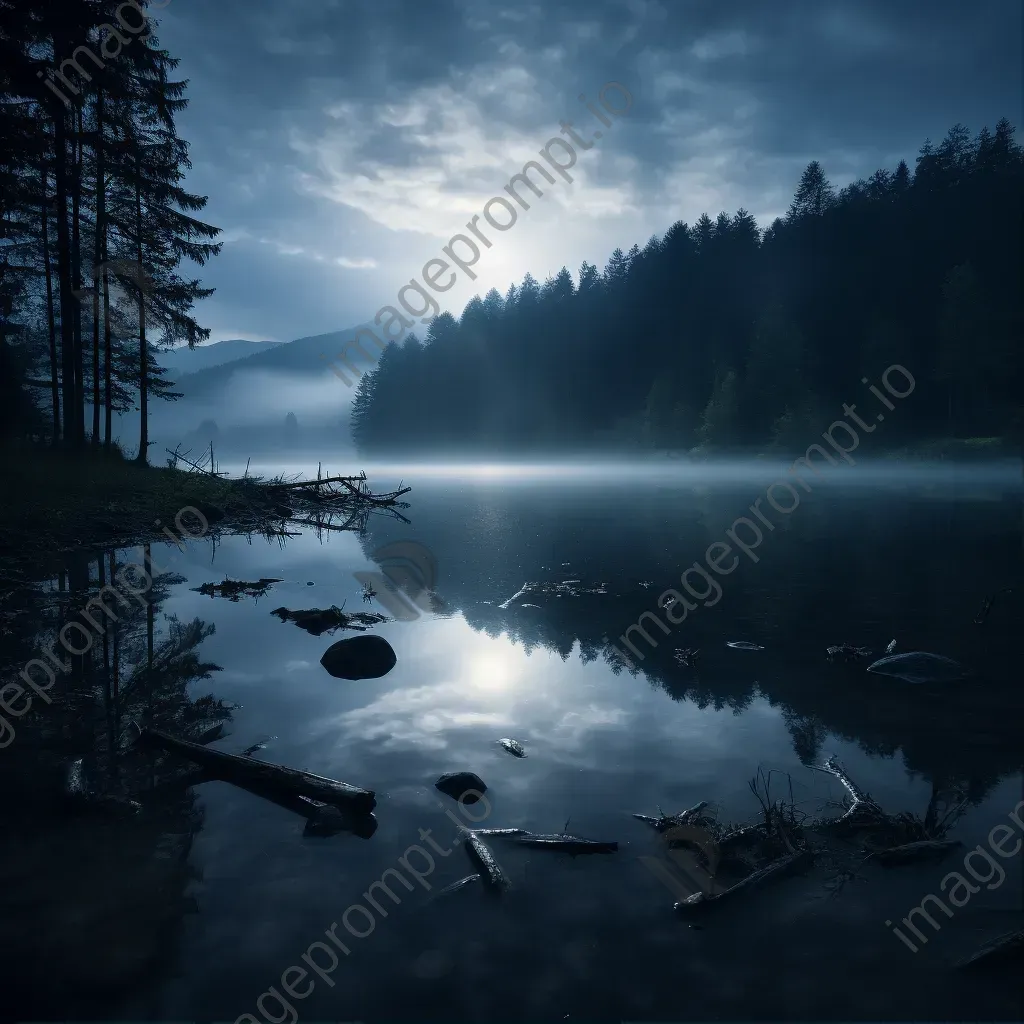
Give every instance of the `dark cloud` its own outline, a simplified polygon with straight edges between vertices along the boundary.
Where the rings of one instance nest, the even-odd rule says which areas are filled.
[[[181,60],[180,74],[190,79],[191,106],[181,117],[182,134],[193,144],[192,188],[210,196],[209,219],[231,232],[223,255],[202,273],[219,290],[205,310],[218,335],[296,337],[364,321],[427,258],[554,133],[562,117],[595,127],[577,95],[593,100],[604,81],[619,80],[633,93],[634,107],[595,152],[582,154],[574,198],[587,217],[569,217],[552,201],[537,217],[550,235],[507,265],[509,276],[587,257],[601,264],[613,247],[640,242],[674,221],[743,205],[764,218],[784,210],[803,164],[818,157],[838,184],[915,154],[926,136],[938,138],[957,120],[976,130],[1003,115],[1021,121],[1021,7],[1006,0],[932,0],[928,5],[875,0],[687,0],[604,0],[534,4],[492,0],[225,0],[201,6],[173,2],[160,13],[159,40]]]

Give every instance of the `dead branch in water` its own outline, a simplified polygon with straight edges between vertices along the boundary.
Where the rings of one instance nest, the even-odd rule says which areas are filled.
[[[667,815],[661,813],[656,817],[636,813],[632,814],[634,818],[649,824],[660,832],[664,832],[671,828],[688,824],[694,821],[707,806],[708,801],[702,801],[692,807],[674,815]]]
[[[836,829],[841,830],[866,817],[877,819],[885,816],[878,804],[859,788],[833,756],[830,756],[823,765],[809,765],[813,769],[830,774],[837,778],[851,796],[852,802],[843,815],[833,821],[821,823]]]
[[[336,806],[357,808],[364,811],[371,811],[376,804],[375,793],[349,784],[296,769],[210,749],[197,743],[177,738],[155,729],[141,729],[139,739],[144,744],[180,756],[205,769],[218,778],[244,786],[262,786],[295,796],[303,796]]]
[[[783,877],[808,865],[812,859],[812,853],[808,847],[787,854],[773,861],[764,867],[753,872],[742,880],[723,892],[710,896],[703,893],[698,893],[674,905],[675,912],[686,912],[696,907],[711,903],[716,903],[742,890],[749,890],[770,880]]]
[[[357,476],[338,476],[268,485],[269,490],[289,490],[303,488],[318,488],[332,483],[356,481],[366,482],[365,473]]]

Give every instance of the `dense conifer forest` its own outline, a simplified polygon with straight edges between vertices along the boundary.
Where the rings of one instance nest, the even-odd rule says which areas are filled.
[[[835,191],[817,160],[806,166],[787,214],[763,230],[746,210],[672,225],[662,236],[613,254],[603,272],[585,261],[575,282],[567,268],[541,285],[529,274],[503,297],[495,290],[469,303],[458,320],[445,313],[430,322],[425,338],[387,347],[376,368],[361,379],[353,409],[353,434],[364,451],[570,449],[623,440],[663,449],[805,447],[857,396],[890,365],[902,364],[917,381],[914,415],[887,427],[887,442],[1010,435],[1019,429],[1022,389],[1021,197],[1024,192],[1024,160],[1009,120],[974,135],[958,123],[938,146],[925,141],[912,171],[905,161]]]
[[[144,464],[148,456],[147,413],[151,397],[176,397],[157,360],[157,346],[204,341],[210,334],[192,315],[193,303],[213,293],[185,271],[188,261],[200,265],[220,251],[219,229],[194,217],[208,202],[182,186],[190,164],[188,144],[176,133],[175,117],[186,106],[185,83],[173,77],[179,60],[161,48],[141,7],[111,0],[0,0],[0,434],[25,435],[73,450],[111,448],[113,414],[137,408],[142,416],[137,459]]]

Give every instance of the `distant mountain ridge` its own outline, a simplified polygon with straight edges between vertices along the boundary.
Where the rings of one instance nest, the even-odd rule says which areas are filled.
[[[254,341],[239,339],[230,339],[190,349],[186,346],[167,350],[160,354],[160,363],[165,366],[172,376],[189,374],[268,351],[283,343],[272,341]]]
[[[225,387],[232,376],[238,372],[260,371],[296,375],[319,376],[326,370],[329,362],[335,360],[343,343],[362,327],[374,327],[368,322],[343,330],[297,339],[290,342],[273,344],[254,353],[192,372],[185,373],[175,378],[175,390],[181,392],[185,398],[207,397]],[[355,365],[370,370],[371,364],[359,358]],[[372,355],[380,355],[374,349]]]

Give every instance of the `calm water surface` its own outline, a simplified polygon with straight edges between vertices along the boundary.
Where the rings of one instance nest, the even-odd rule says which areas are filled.
[[[976,846],[1022,799],[1020,631],[1024,606],[1019,468],[955,475],[900,472],[817,487],[789,517],[772,512],[776,527],[722,584],[721,599],[693,613],[629,672],[607,648],[765,492],[758,478],[683,479],[670,468],[652,477],[400,471],[413,486],[407,523],[375,518],[365,535],[304,533],[281,544],[239,537],[152,550],[156,563],[183,576],[155,609],[157,643],[171,616],[215,625],[197,655],[223,668],[188,688],[237,705],[218,749],[235,752],[268,735],[261,757],[376,790],[378,829],[371,839],[305,837],[298,815],[222,782],[205,782],[172,811],[149,808],[130,824],[71,823],[46,811],[44,751],[87,757],[55,710],[41,707],[4,756],[14,804],[5,855],[4,969],[17,1017],[62,1019],[299,1020],[1012,1019],[1024,1013],[1014,972],[970,977],[949,966],[992,936],[1022,926],[1021,856],[1005,862],[1005,882],[980,891],[914,954],[888,931],[963,858],[887,871],[871,866],[837,889],[828,865],[712,909],[695,929],[671,913],[675,897],[639,859],[665,856],[658,836],[629,814],[671,812],[707,799],[723,820],[743,822],[759,811],[747,784],[761,766],[809,814],[844,795],[835,781],[806,767],[833,753],[885,809],[923,814],[934,789],[960,788],[973,802],[952,835]],[[318,663],[326,647],[348,633],[315,637],[269,614],[275,607],[368,609],[354,572],[376,570],[372,552],[395,540],[414,540],[436,557],[440,612],[375,627],[397,651],[397,667],[380,680],[332,680]],[[618,854],[576,858],[493,843],[513,887],[497,900],[474,886],[435,901],[432,893],[472,870],[464,849],[453,846],[458,806],[432,788],[442,771],[473,770],[488,783],[489,824],[618,839]],[[926,691],[825,661],[825,647],[845,642],[882,651],[894,637],[902,650],[931,650],[961,660],[979,673],[972,682]],[[424,887],[384,900],[365,939],[344,932],[343,915],[414,843],[427,848],[425,830],[440,849]],[[303,999],[260,999],[336,923],[351,952]],[[260,600],[208,598],[190,589],[225,578],[283,578]],[[506,603],[526,584],[570,581],[606,594],[532,593]],[[985,595],[1012,585],[980,628],[972,623]],[[530,756],[517,761],[497,745],[503,735],[520,739]],[[676,663],[673,650],[700,648],[697,670]],[[393,486],[397,468],[370,472],[375,490]],[[730,650],[734,639],[758,643],[764,651]],[[348,920],[361,932],[371,925],[356,911]]]

